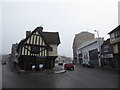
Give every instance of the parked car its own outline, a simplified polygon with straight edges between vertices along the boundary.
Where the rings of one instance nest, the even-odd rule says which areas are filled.
[[[58,65],[63,65],[62,61],[61,63],[58,63]]]
[[[65,70],[70,69],[70,70],[74,70],[74,64],[72,63],[67,63],[69,64],[65,64],[64,67]]]
[[[94,65],[89,61],[83,61],[82,64],[83,67],[89,67],[87,68],[91,67],[89,68],[94,68]]]
[[[6,63],[6,61],[2,61],[2,63],[0,64],[5,65]]]

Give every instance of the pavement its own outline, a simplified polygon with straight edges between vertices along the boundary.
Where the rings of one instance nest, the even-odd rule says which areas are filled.
[[[42,70],[36,71],[37,70],[28,71],[22,70],[18,67],[14,68],[12,64],[13,63],[8,62],[8,65],[12,72],[22,73],[20,74],[24,73],[22,74],[29,73],[33,73],[31,72],[37,73],[41,72],[42,73],[51,74],[55,73],[53,74],[59,74],[67,72],[66,71],[65,69],[64,71],[63,65],[54,64],[56,65],[55,66],[53,69],[46,70]],[[94,67],[95,69],[100,70],[109,71],[118,72],[118,69],[110,67],[101,67],[97,66],[99,67]],[[77,65],[81,67],[83,66],[76,64]]]
[[[55,66],[55,69],[54,67],[53,72],[57,74],[64,73],[67,71],[65,70],[64,69],[64,68],[60,66]]]
[[[46,70],[48,69],[42,70],[38,70],[40,71],[35,70],[29,71],[21,70],[17,65],[16,68],[14,68],[12,63],[9,62],[7,63],[11,71],[17,73],[24,74],[31,73],[35,72],[33,73],[39,73],[39,72],[47,74],[58,74],[65,73],[67,71],[65,70],[64,70],[63,66],[55,65],[56,66],[52,69],[50,69]]]
[[[20,70],[17,72],[22,73],[34,73],[32,72],[36,73],[40,73],[39,72],[47,74],[58,74],[65,73],[67,71],[65,70],[61,67],[60,66],[56,66],[52,69],[46,70],[47,69],[38,71],[34,70],[30,71]]]
[[[103,66],[105,67],[98,66],[94,66],[94,69],[106,71],[109,71],[118,72],[118,68],[113,68],[109,66]],[[75,64],[77,65],[81,67],[83,66],[79,64]]]
[[[36,72],[34,73],[40,72],[50,74],[54,73],[57,74],[64,73],[67,71],[65,70],[64,70],[63,66],[65,65],[59,65],[56,63],[54,68],[49,70],[43,70],[35,71],[37,70],[28,71],[22,70],[18,67],[14,68],[12,63],[9,61],[7,62],[8,66],[12,72],[23,73],[29,73]],[[109,71],[118,72],[118,69],[110,67],[101,67],[97,66],[93,68],[100,70]],[[83,66],[81,65],[75,64],[77,65],[81,67]]]

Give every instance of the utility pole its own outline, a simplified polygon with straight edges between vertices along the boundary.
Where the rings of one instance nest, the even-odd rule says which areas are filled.
[[[98,56],[99,62],[99,66],[101,66],[101,52],[100,39],[98,30],[93,30],[96,32],[97,32],[98,41],[98,45],[99,51]]]

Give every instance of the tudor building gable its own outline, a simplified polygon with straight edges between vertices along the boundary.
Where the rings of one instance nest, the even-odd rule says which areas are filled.
[[[20,41],[20,43],[18,45],[18,50],[17,48],[19,55],[23,55],[38,56],[49,56],[49,54],[52,56],[56,56],[57,54],[57,47],[60,43],[59,35],[58,32],[43,32],[43,28],[41,27],[37,27],[34,31],[30,32],[32,31],[26,31],[26,38]]]

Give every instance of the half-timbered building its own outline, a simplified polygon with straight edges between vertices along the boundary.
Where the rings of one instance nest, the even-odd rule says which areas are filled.
[[[57,32],[43,32],[43,27],[37,27],[34,31],[30,32],[32,31],[26,31],[26,38],[20,41],[17,48],[18,58],[18,65],[21,69],[26,70],[31,70],[33,65],[35,66],[35,69],[39,69],[39,64],[43,64],[43,69],[52,69],[54,66],[55,59],[57,58],[57,48],[60,43],[59,33]]]

